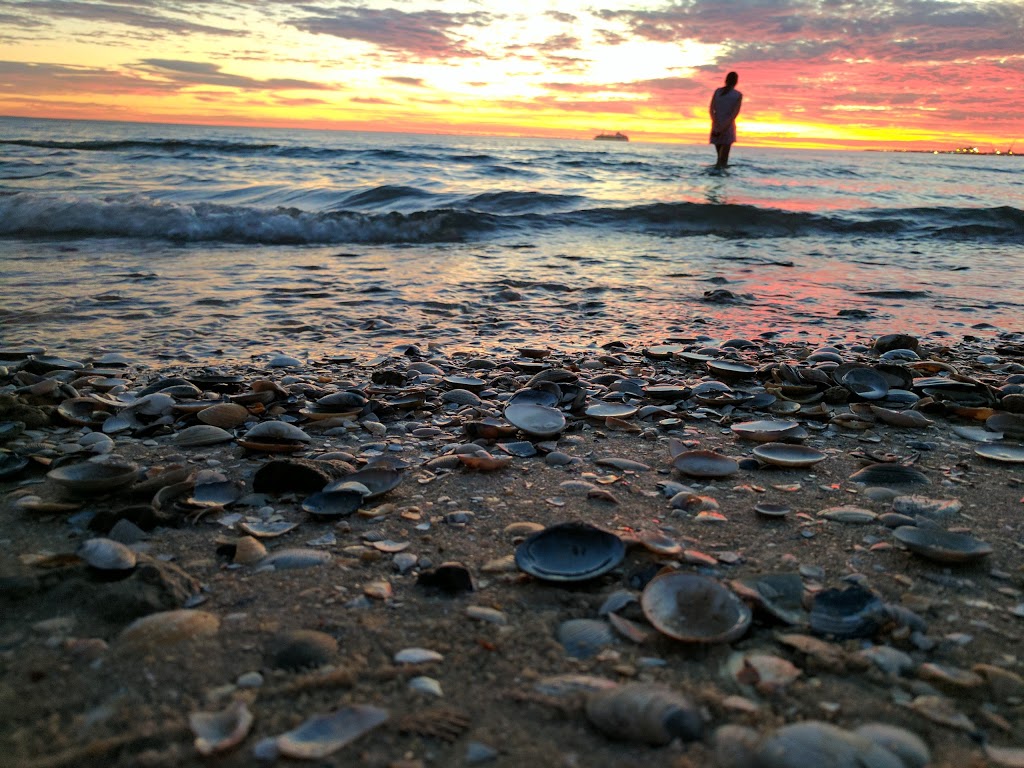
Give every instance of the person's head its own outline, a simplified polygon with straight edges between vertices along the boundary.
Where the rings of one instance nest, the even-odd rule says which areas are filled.
[[[730,88],[734,88],[738,81],[738,74],[734,71],[727,73],[725,81],[726,86]]]

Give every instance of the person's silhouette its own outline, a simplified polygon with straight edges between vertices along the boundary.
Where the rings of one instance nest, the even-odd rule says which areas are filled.
[[[738,81],[738,76],[736,72],[729,72],[725,80],[725,85],[715,90],[710,102],[709,111],[712,123],[710,137],[710,143],[716,146],[717,156],[716,168],[723,168],[727,167],[731,146],[736,140],[736,129],[735,120],[740,111],[742,100],[742,95],[735,87]]]

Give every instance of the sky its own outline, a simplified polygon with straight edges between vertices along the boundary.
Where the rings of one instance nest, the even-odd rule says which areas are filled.
[[[707,142],[709,97],[730,69],[737,71],[744,104],[738,123],[741,144],[818,148],[941,149],[975,145],[982,151],[1024,150],[1024,0],[701,0],[625,2],[606,0],[394,0],[363,2],[321,0],[0,0],[0,115],[56,118],[576,138],[589,139],[598,132],[623,131],[634,141]]]

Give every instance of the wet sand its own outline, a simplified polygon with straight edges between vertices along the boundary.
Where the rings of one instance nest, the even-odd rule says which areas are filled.
[[[1024,667],[1018,649],[1024,630],[1024,478],[1020,464],[983,458],[959,426],[983,430],[992,414],[1016,413],[999,444],[1019,453],[1024,343],[1006,335],[994,341],[920,347],[917,360],[896,361],[916,378],[961,376],[964,387],[916,407],[932,424],[905,429],[868,416],[870,403],[831,384],[778,390],[780,362],[802,371],[829,366],[805,360],[812,347],[764,343],[709,351],[694,343],[661,348],[614,346],[594,353],[461,356],[422,346],[380,360],[268,361],[216,372],[239,380],[200,383],[210,405],[242,394],[247,412],[224,443],[182,446],[179,435],[197,422],[196,413],[158,404],[103,440],[56,412],[71,387],[96,403],[174,376],[197,377],[196,368],[145,369],[95,362],[96,373],[29,372],[27,361],[9,354],[0,377],[0,420],[27,424],[2,447],[30,461],[21,474],[1,480],[0,745],[11,766],[251,765],[274,752],[271,740],[313,717],[357,704],[383,708],[389,719],[316,764],[386,766],[494,764],[551,766],[734,765],[715,744],[716,728],[741,724],[766,735],[790,722],[826,721],[848,730],[873,721],[900,726],[927,742],[935,766],[1009,764],[1021,754],[984,751],[1024,743]],[[799,574],[809,606],[819,592],[858,584],[894,610],[868,636],[843,639],[784,624],[759,609],[740,639],[705,644],[680,642],[653,629],[634,602],[618,610],[632,639],[611,631],[587,659],[558,641],[567,620],[598,619],[601,606],[617,590],[639,592],[664,567],[708,576],[729,587],[776,573]],[[622,740],[587,721],[585,689],[632,682],[660,684],[687,696],[704,729],[699,739],[656,746]],[[551,584],[522,572],[511,558],[530,531],[578,519],[617,535],[628,547],[622,563],[597,579]],[[401,484],[347,516],[323,520],[302,510],[311,494],[299,469],[289,470],[273,491],[254,492],[256,473],[284,457],[313,459],[329,475],[381,464],[400,466]],[[537,376],[560,382],[566,425],[555,434],[472,439],[483,417],[501,417],[507,399]],[[136,465],[150,482],[95,495],[61,489],[46,472],[72,459],[106,451]],[[807,436],[791,439],[826,454],[812,467],[787,468],[761,463],[732,426],[753,420],[796,420]],[[993,549],[975,562],[953,565],[913,554],[895,539],[893,509],[910,510],[911,526],[963,532]],[[226,709],[242,701],[255,719],[240,743],[209,759],[198,753],[189,715]],[[290,533],[261,541],[271,555],[295,547],[291,565],[320,552],[318,565],[271,569],[260,555],[242,556],[243,524],[296,522]],[[91,567],[73,555],[85,540],[105,535],[131,541],[140,561],[121,573]],[[244,447],[237,442],[254,423],[291,420],[310,437],[288,455]],[[740,462],[734,472],[718,479],[681,474],[680,451],[711,450]],[[314,421],[304,414],[317,399],[352,388],[371,404],[353,416]],[[913,467],[924,480],[861,484],[850,477],[879,461]],[[776,388],[776,402],[692,394],[693,387],[712,378],[750,394]],[[876,370],[880,352],[867,344],[839,346],[838,357]],[[617,417],[588,416],[585,409],[599,402],[657,408]],[[183,608],[189,618],[141,632],[135,620]],[[421,583],[446,563],[460,563],[448,590]],[[218,505],[211,471],[238,485],[230,504]],[[752,373],[711,373],[707,364],[728,359],[752,364]],[[435,652],[412,664],[395,660],[407,648]],[[783,505],[789,513],[775,519],[754,511],[762,504]],[[644,393],[652,385],[678,385],[679,398]],[[904,410],[892,397],[871,401]]]

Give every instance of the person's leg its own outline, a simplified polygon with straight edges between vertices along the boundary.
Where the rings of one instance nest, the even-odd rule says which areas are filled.
[[[727,167],[728,163],[731,146],[731,144],[718,145],[718,167],[724,168]]]

